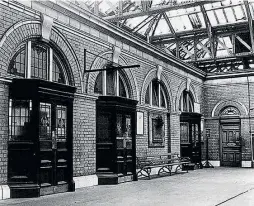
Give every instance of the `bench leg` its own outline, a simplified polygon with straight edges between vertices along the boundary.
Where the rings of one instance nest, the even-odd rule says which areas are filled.
[[[160,175],[160,173],[169,173],[171,177],[171,174],[172,166],[164,166],[160,168],[158,172],[158,175]],[[166,169],[166,170],[165,171],[165,169]]]
[[[144,168],[140,169],[137,173],[137,177],[139,177],[144,176],[149,178],[150,180],[150,176],[151,170],[150,168]]]

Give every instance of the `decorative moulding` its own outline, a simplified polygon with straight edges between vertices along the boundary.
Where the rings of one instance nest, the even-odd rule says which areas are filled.
[[[45,40],[49,41],[50,39],[52,29],[53,23],[53,18],[50,17],[44,14],[41,14],[41,18],[42,24],[41,23],[42,33],[42,38]]]

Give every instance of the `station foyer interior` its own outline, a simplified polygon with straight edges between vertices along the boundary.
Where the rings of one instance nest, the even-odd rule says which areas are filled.
[[[234,171],[240,168],[253,168],[254,149],[254,33],[253,28],[254,0],[192,0],[188,1],[176,0],[147,0],[135,1],[131,0],[35,1],[18,1],[1,0],[0,4],[2,29],[0,29],[0,84],[1,106],[0,113],[2,133],[0,160],[0,174],[2,198],[36,197],[76,190],[87,186],[120,184],[138,180],[137,171],[138,160],[167,154],[168,158],[175,154],[190,161],[188,169],[200,170],[204,168],[225,167]],[[147,166],[154,171],[155,166]]]

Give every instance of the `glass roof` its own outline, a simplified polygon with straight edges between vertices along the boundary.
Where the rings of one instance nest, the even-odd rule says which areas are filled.
[[[254,37],[251,37],[249,29],[250,21],[253,25],[254,11],[254,0],[245,1],[241,0],[168,0],[74,0],[84,3],[91,12],[95,12],[96,8],[99,16],[122,28],[134,33],[141,38],[164,49],[167,53],[188,61],[219,58],[226,56],[237,56],[254,52]]]

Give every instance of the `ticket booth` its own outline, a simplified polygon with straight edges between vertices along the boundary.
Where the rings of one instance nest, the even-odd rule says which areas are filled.
[[[72,191],[76,188],[73,180],[73,129],[73,99],[76,88],[71,86],[37,79],[14,79],[10,85],[9,120],[8,162],[8,183],[12,198],[27,197],[37,197],[43,195],[69,191]]]
[[[180,130],[181,150],[181,156],[184,157],[189,157],[193,163],[197,164],[200,167],[202,167],[201,158],[201,126],[200,128],[201,120],[201,114],[192,112],[182,112],[180,116]]]
[[[137,101],[126,98],[114,96],[100,96],[97,101],[96,108],[97,115],[96,122],[96,170],[99,184],[116,184],[134,180],[137,180],[136,173],[136,107]]]

